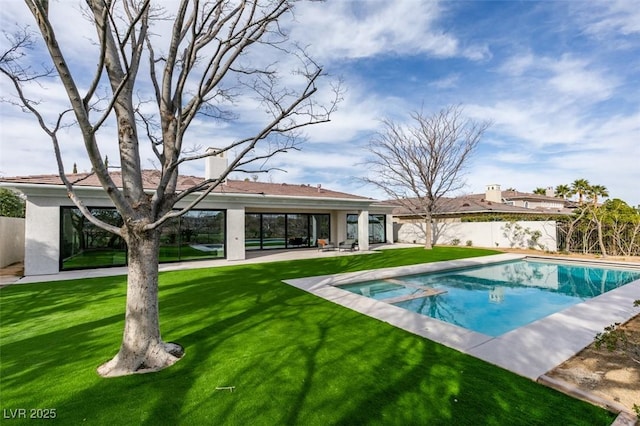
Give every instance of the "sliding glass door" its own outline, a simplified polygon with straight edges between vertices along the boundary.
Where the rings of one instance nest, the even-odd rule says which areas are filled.
[[[245,250],[306,248],[317,246],[317,238],[329,238],[330,230],[330,214],[282,213],[245,213]]]
[[[196,209],[188,212],[182,217],[169,220],[161,228],[159,256],[159,262],[167,262],[200,259],[225,258],[225,245],[226,215],[224,210],[200,210]],[[123,239],[92,224],[74,207],[61,207],[60,269],[64,270],[127,265],[127,248]],[[121,216],[114,208],[90,208],[92,215],[105,222],[118,227],[124,225]]]
[[[386,242],[386,216],[383,214],[370,214],[368,218],[368,222],[369,244],[383,243]],[[347,214],[347,239],[358,239],[358,214]]]

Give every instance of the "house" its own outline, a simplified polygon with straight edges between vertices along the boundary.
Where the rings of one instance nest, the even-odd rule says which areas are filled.
[[[372,199],[309,185],[259,182],[248,180],[227,180],[184,216],[170,221],[162,227],[160,260],[165,262],[203,259],[222,258],[229,260],[243,260],[249,250],[296,249],[316,247],[318,238],[337,242],[349,239],[358,239],[360,250],[367,250],[373,244],[393,241],[392,207]],[[120,238],[103,230],[87,221],[67,196],[67,192],[59,176],[53,175],[0,178],[0,185],[18,190],[26,195],[25,258],[25,275],[51,274],[63,270],[125,265],[126,261],[126,246]],[[119,227],[122,223],[120,216],[100,185],[95,174],[81,173],[67,175],[79,196],[95,217]],[[206,179],[217,177],[226,165],[226,159],[219,157],[208,157],[204,177],[179,176],[177,191],[183,190]],[[159,172],[146,169],[143,174],[146,189],[151,193],[158,183]],[[121,172],[110,173],[116,185],[121,186]],[[193,195],[175,207],[182,207],[197,196]]]
[[[507,205],[533,210],[536,212],[557,214],[571,214],[577,205],[573,202],[562,198],[556,198],[553,187],[547,187],[545,195],[526,193],[513,190],[502,191],[500,185],[495,184],[488,185],[484,197],[487,201],[503,203]],[[473,197],[482,197],[482,194],[477,194]]]
[[[452,198],[444,197],[439,200],[433,215],[434,220],[451,222],[471,220],[478,217],[486,218],[491,216],[495,218],[506,217],[530,217],[534,216],[547,217],[572,214],[576,203],[552,196],[549,192],[545,195],[530,194],[511,190],[502,192],[498,184],[487,185],[486,192],[481,194],[470,194]],[[384,204],[395,206],[393,212],[394,220],[397,224],[421,218],[421,204],[415,199],[407,199],[400,203],[396,200],[387,200]]]
[[[572,214],[576,206],[574,202],[554,197],[552,188],[548,188],[546,195],[531,194],[510,190],[503,192],[498,184],[487,185],[485,193],[464,195],[457,197],[443,197],[437,203],[433,217],[433,241],[437,243],[470,242],[475,245],[488,247],[512,245],[513,241],[508,241],[510,237],[504,235],[509,227],[508,222],[519,221],[531,232],[538,231],[544,234],[544,243],[548,249],[555,247],[555,218]],[[393,216],[395,241],[424,243],[423,208],[417,199],[406,199],[401,203],[396,200],[385,201],[384,204],[395,206],[392,212]],[[491,222],[496,226],[475,225],[467,222]]]

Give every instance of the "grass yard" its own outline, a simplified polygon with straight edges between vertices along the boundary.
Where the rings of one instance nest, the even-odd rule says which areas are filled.
[[[485,255],[493,251],[463,248],[436,248],[430,252],[420,248],[387,250],[379,254],[347,256],[161,273],[160,288],[161,321],[164,340],[180,342],[186,349],[185,358],[172,367],[159,373],[109,379],[99,378],[94,369],[115,354],[121,338],[125,295],[125,277],[116,277],[12,286],[0,289],[1,332],[0,398],[5,424],[38,424],[30,419],[6,419],[18,409],[54,409],[58,424],[119,425],[441,425],[609,425],[614,415],[456,351],[320,299],[282,283],[283,279]],[[234,385],[235,391],[215,389]]]

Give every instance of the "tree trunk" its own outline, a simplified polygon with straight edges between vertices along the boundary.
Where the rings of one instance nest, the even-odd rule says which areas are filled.
[[[568,253],[572,252],[571,251],[571,239],[573,238],[574,224],[572,221],[569,225],[565,239],[565,248],[564,250]]]
[[[113,377],[131,374],[157,371],[172,365],[181,358],[184,352],[181,346],[174,343],[164,343],[161,338],[159,324],[158,291],[159,230],[153,230],[142,233],[133,231],[128,233],[128,274],[125,324],[122,344],[118,353],[109,361],[98,367],[98,373],[104,377]]]
[[[429,214],[425,219],[425,249],[432,249],[432,234],[433,236],[432,223],[431,217]]]
[[[597,213],[595,209],[594,209],[593,213],[593,217],[596,224],[597,232],[598,242],[601,252],[602,258],[607,257],[607,253],[605,243],[604,244],[603,230],[602,221],[597,217]]]

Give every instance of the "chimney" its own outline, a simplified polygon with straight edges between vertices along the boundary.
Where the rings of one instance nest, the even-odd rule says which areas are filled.
[[[226,152],[222,152],[205,158],[205,179],[217,179],[227,170],[228,164],[226,156]],[[218,151],[221,149],[209,147],[206,151],[207,154]]]
[[[487,187],[485,197],[486,201],[491,202],[502,203],[501,189],[499,184],[491,184],[491,185],[487,185]]]
[[[317,184],[317,192],[319,192],[320,194],[321,190],[321,186],[322,188],[321,184]]]
[[[551,186],[546,188],[545,195],[548,197],[555,197],[555,192],[553,187]]]

